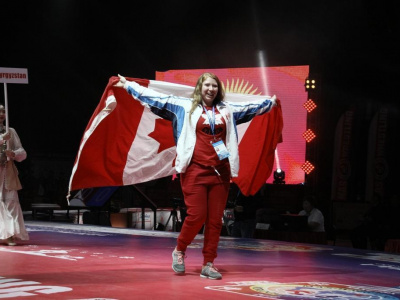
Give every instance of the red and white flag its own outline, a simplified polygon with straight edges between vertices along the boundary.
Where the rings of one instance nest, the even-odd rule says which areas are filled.
[[[101,99],[85,130],[73,168],[69,186],[70,192],[86,188],[112,186],[120,186],[141,183],[175,174],[174,161],[176,154],[171,122],[157,116],[134,99],[123,89],[112,86],[119,81],[118,77],[113,76],[109,80]],[[271,173],[274,159],[274,150],[280,141],[283,124],[280,103],[271,112],[255,118],[251,122],[238,126],[239,140],[240,169],[239,176],[233,180],[245,195],[254,194],[259,190]],[[162,93],[191,98],[194,87],[160,81],[131,78],[126,78]],[[263,96],[243,94],[226,93],[226,101],[242,101],[258,99]]]

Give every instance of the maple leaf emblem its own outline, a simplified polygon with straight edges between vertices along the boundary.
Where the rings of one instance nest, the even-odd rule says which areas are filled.
[[[166,120],[161,118],[159,118],[155,120],[155,127],[153,132],[151,132],[148,136],[152,138],[158,142],[159,144],[159,148],[157,152],[158,154],[166,149],[176,146],[175,145],[175,144],[173,136],[173,131],[171,121]]]

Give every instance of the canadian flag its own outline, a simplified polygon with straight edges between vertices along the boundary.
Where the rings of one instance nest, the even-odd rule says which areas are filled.
[[[175,145],[171,122],[158,117],[134,99],[122,88],[113,87],[119,81],[119,77],[113,76],[109,80],[101,99],[84,132],[70,178],[69,190],[73,191],[87,188],[129,185],[145,182],[175,174],[174,163],[175,155]],[[279,99],[278,104],[271,112],[255,118],[249,123],[238,125],[240,165],[239,176],[233,179],[245,195],[254,194],[260,189],[272,172],[274,157],[274,153],[277,143],[281,141],[281,135],[283,124],[281,109]],[[159,81],[130,78],[126,80],[137,82],[144,86],[165,94],[172,94],[190,98],[195,87]],[[226,101],[248,101],[265,97],[257,95],[226,93]]]

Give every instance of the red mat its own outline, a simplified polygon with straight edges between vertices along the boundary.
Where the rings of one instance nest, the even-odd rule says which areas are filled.
[[[28,221],[26,225],[30,234],[30,241],[24,242],[14,247],[0,245],[0,299],[74,299],[216,299],[251,299],[255,297],[265,299],[400,299],[400,256],[381,252],[329,246],[280,242],[276,241],[222,237],[220,242],[219,255],[215,262],[223,276],[223,280],[200,279],[202,235],[198,236],[186,253],[186,274],[182,276],[176,275],[171,268],[171,252],[175,246],[177,233],[81,225]]]

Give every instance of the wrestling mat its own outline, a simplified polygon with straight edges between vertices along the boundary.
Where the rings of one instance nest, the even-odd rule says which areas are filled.
[[[31,239],[14,246],[0,245],[0,299],[153,299],[268,299],[301,300],[314,299],[400,299],[400,255],[341,247],[283,242],[269,240],[243,239],[221,237],[218,256],[215,263],[223,276],[223,280],[213,280],[200,278],[202,259],[201,249],[203,236],[199,234],[186,253],[186,275],[175,275],[171,267],[171,254],[175,246],[177,233],[126,228],[119,228],[51,222],[27,221],[26,225]]]

